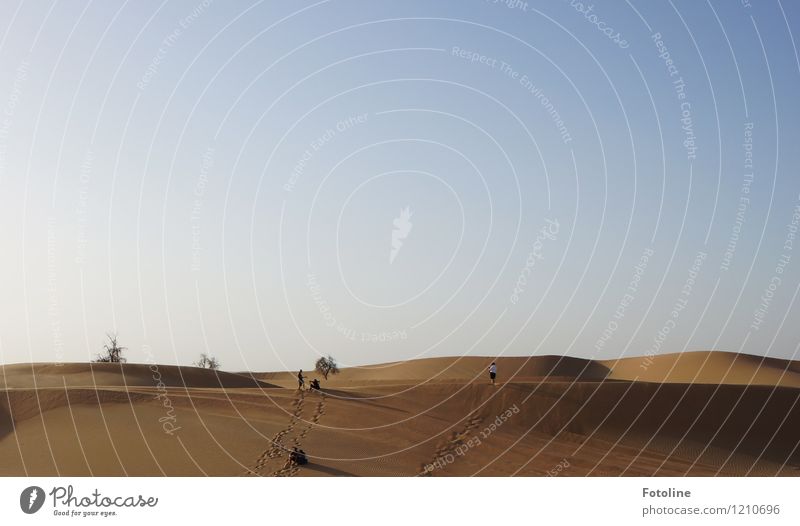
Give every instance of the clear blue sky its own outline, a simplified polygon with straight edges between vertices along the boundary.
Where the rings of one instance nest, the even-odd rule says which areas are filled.
[[[311,367],[318,354],[333,354],[345,365],[385,362],[423,356],[560,354],[604,358],[713,348],[780,357],[797,357],[800,241],[788,247],[800,198],[798,167],[800,6],[793,2],[353,1],[22,2],[9,0],[0,4],[0,362],[87,360],[101,348],[104,332],[117,330],[131,360],[188,364],[204,351],[217,355],[226,370]]]

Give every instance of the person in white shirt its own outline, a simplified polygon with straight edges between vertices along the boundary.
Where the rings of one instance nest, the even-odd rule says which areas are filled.
[[[492,384],[493,385],[495,385],[496,374],[497,370],[496,363],[494,362],[493,361],[489,368],[489,373]]]

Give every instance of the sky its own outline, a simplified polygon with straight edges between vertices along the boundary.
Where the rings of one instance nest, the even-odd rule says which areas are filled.
[[[800,183],[798,164],[800,62],[795,42],[800,24],[800,5],[794,2],[505,0],[417,1],[157,1],[31,2],[10,0],[0,3],[0,363],[91,360],[102,348],[106,333],[117,333],[130,362],[190,364],[202,353],[213,354],[227,371],[311,368],[318,357],[331,354],[344,366],[438,356],[568,355],[601,359],[712,349],[784,358],[799,357]]]

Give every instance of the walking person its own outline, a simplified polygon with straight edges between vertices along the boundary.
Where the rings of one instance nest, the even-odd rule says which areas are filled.
[[[304,391],[304,384],[305,380],[303,375],[302,368],[298,373],[297,377],[298,381],[298,389],[302,391],[303,389]]]
[[[494,386],[495,384],[497,369],[495,361],[494,363],[493,361],[489,368],[489,374],[491,381],[492,385]]]

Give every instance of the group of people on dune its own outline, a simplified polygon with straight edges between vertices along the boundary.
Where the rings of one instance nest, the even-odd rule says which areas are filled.
[[[298,382],[298,389],[302,391],[305,389],[305,381],[306,377],[304,377],[302,369],[300,369],[297,376]],[[319,391],[321,389],[319,381],[316,377],[310,382],[309,389],[311,390],[315,390]]]

